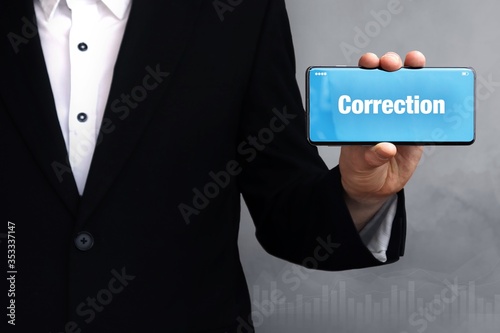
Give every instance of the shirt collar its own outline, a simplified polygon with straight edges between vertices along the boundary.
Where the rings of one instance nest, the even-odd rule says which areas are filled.
[[[52,18],[57,7],[60,2],[60,0],[39,0],[46,19],[48,21]]]
[[[126,16],[127,11],[131,3],[131,0],[97,0],[102,1],[105,5],[118,19],[123,20]],[[41,7],[47,20],[50,20],[53,16],[57,8],[61,1],[62,0],[39,0],[41,4]]]
[[[122,20],[126,17],[127,11],[131,3],[131,0],[101,0],[108,8],[118,19]]]

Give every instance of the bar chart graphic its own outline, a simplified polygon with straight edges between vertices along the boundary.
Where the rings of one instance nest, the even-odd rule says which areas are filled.
[[[420,287],[417,291],[417,282],[408,280],[406,285],[392,285],[387,291],[370,293],[358,292],[350,288],[348,281],[340,281],[333,286],[325,285],[321,287],[321,295],[307,296],[300,294],[277,297],[285,294],[276,281],[270,282],[268,288],[254,285],[251,291],[254,311],[252,316],[257,327],[265,320],[277,325],[290,325],[299,326],[304,323],[312,324],[324,327],[341,325],[354,331],[374,325],[378,328],[388,328],[392,332],[408,333],[415,332],[422,332],[432,325],[446,325],[451,327],[465,323],[480,323],[489,327],[500,327],[500,288],[498,294],[490,294],[485,297],[477,293],[476,281],[459,284],[456,278],[454,281],[444,281],[439,285],[433,284],[431,288]]]

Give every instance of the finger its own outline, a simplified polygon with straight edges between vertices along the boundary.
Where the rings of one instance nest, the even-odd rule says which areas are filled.
[[[379,67],[380,61],[379,63],[379,59],[377,55],[373,53],[367,53],[363,55],[362,55],[358,63],[359,66],[365,68],[375,68]]]
[[[425,56],[419,51],[410,51],[406,56],[404,64],[406,66],[416,68],[420,68],[425,66],[426,60]]]
[[[365,159],[368,164],[369,165],[374,168],[380,167],[386,163],[397,154],[397,150],[396,146],[390,143],[379,143],[366,151],[365,155]]]
[[[403,62],[401,58],[397,53],[393,52],[389,52],[385,54],[380,58],[380,66],[383,70],[390,71],[396,71],[400,69],[403,65]]]

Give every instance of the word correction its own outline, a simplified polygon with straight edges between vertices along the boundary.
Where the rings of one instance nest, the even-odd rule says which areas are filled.
[[[421,101],[419,96],[408,96],[404,99],[391,100],[389,99],[371,99],[365,100],[357,99],[353,99],[348,95],[341,95],[338,101],[338,111],[342,114],[346,115],[351,113],[354,114],[401,114],[422,114],[426,115],[433,114],[446,114],[446,105],[445,101],[441,99],[437,100],[422,99]]]

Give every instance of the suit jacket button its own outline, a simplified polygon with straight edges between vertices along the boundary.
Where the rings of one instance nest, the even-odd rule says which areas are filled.
[[[91,249],[93,247],[94,243],[94,239],[91,233],[84,231],[86,232],[82,232],[78,233],[74,240],[74,241],[76,248],[82,251],[87,251]]]

